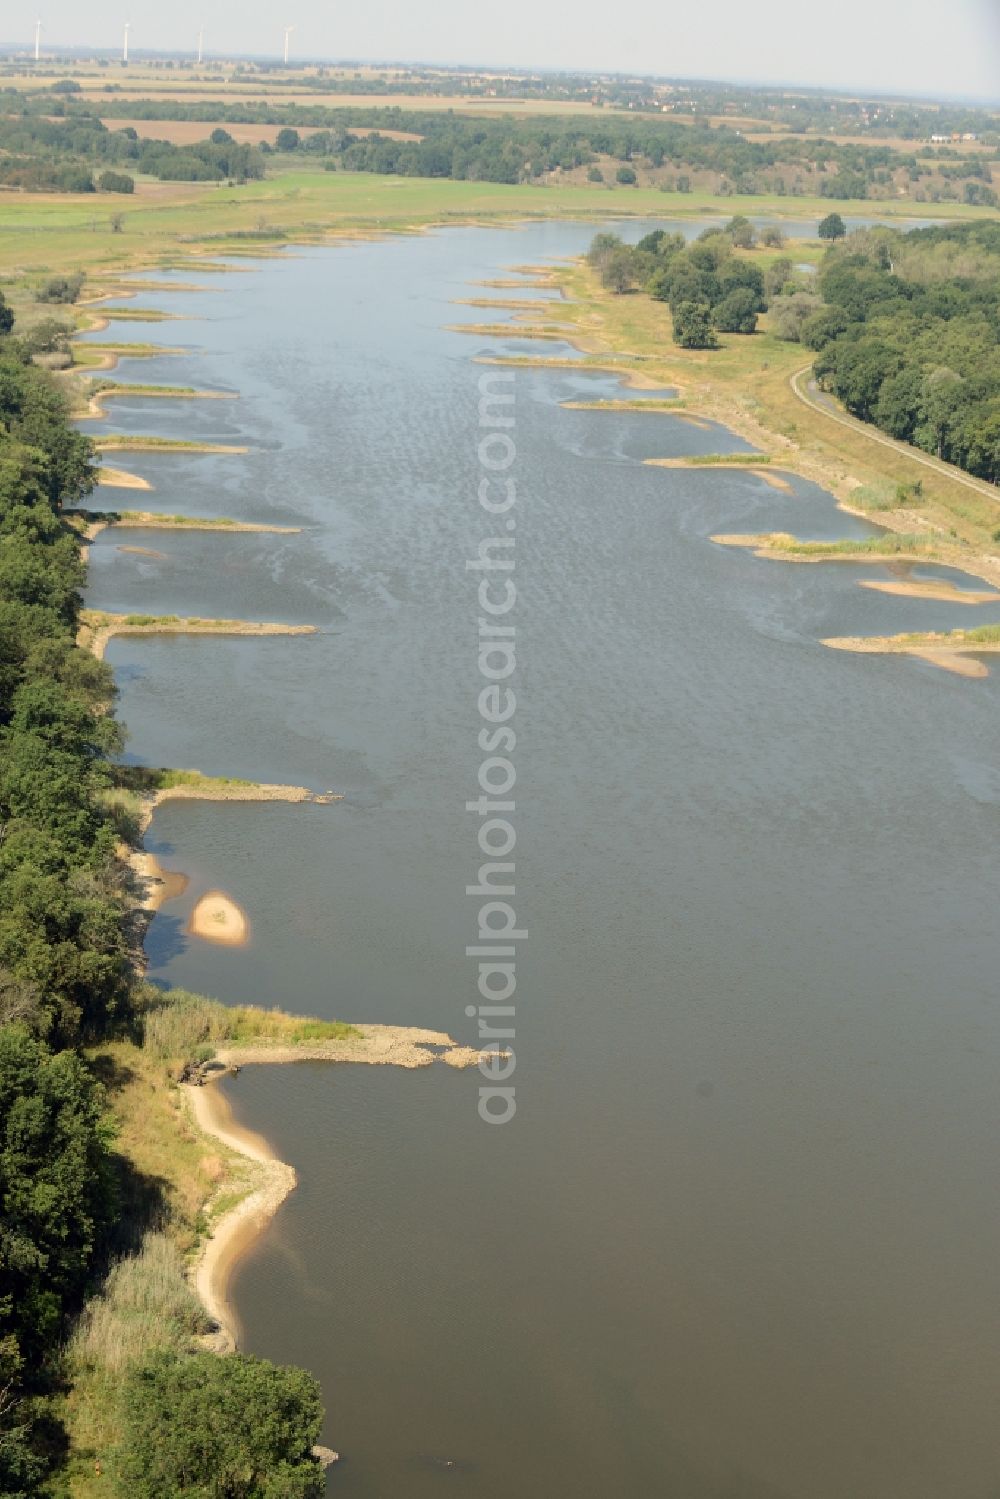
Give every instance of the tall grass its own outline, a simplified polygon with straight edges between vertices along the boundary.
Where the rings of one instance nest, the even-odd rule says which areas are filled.
[[[117,1262],[110,1271],[101,1294],[87,1303],[67,1347],[70,1358],[79,1366],[117,1373],[155,1347],[185,1351],[192,1337],[212,1330],[212,1322],[185,1278],[183,1260],[175,1244],[164,1233],[148,1233],[138,1252]]]
[[[692,455],[683,459],[686,466],[708,466],[719,465],[724,466],[745,465],[755,467],[766,465],[772,463],[772,455],[765,453],[747,453],[738,452],[729,454],[710,454]]]
[[[270,1042],[293,1045],[297,1043],[360,1039],[361,1032],[351,1024],[290,1015],[282,1011],[251,1006],[226,1006],[215,1000],[179,989],[162,992],[149,987],[142,1019],[144,1048],[161,1060],[207,1059],[217,1046],[224,1044],[247,1044]]]
[[[141,799],[136,792],[124,786],[108,787],[98,793],[98,800],[107,812],[112,825],[118,838],[129,844],[137,844],[140,835],[141,817]]]
[[[208,519],[175,514],[157,514],[152,517],[156,523],[168,524],[172,527],[211,528],[237,526],[241,523],[229,517],[221,517]],[[148,518],[149,512],[126,510],[119,513],[117,518],[123,521],[134,521]]]
[[[66,1347],[66,1366],[73,1384],[67,1411],[74,1457],[81,1461],[107,1458],[119,1437],[119,1406],[123,1375],[132,1364],[158,1350],[186,1353],[192,1349],[193,1339],[212,1330],[213,1324],[185,1278],[183,1259],[174,1243],[163,1233],[147,1233],[138,1252],[114,1264],[100,1293],[87,1302]]]
[[[138,796],[151,795],[160,790],[184,786],[195,787],[213,787],[222,786],[251,787],[260,784],[255,782],[233,777],[209,777],[197,770],[125,765],[116,765],[114,770],[117,787]]]
[[[155,789],[170,789],[183,786],[194,787],[232,786],[237,787],[250,787],[260,784],[249,780],[233,777],[209,777],[196,770],[163,769],[153,773],[155,780]]]
[[[934,553],[935,545],[924,536],[893,533],[864,538],[849,538],[827,541],[802,541],[787,533],[774,533],[761,540],[761,545],[768,550],[806,556],[894,555],[901,553]]]

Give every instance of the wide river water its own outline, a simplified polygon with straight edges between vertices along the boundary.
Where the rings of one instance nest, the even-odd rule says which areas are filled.
[[[994,1499],[1000,1489],[997,1163],[1000,1055],[996,854],[1000,791],[997,676],[967,681],[913,660],[832,653],[821,637],[998,621],[1000,607],[929,603],[858,588],[883,566],[786,566],[712,544],[712,533],[782,529],[813,537],[866,534],[815,485],[778,491],[750,473],[644,467],[644,457],[747,449],[741,440],[666,415],[567,409],[563,402],[620,395],[611,374],[516,369],[517,914],[529,930],[518,963],[516,1118],[492,1128],[477,1116],[478,1072],[303,1065],[248,1068],[225,1086],[235,1112],[297,1167],[301,1183],[238,1269],[233,1286],[246,1350],[307,1365],[323,1382],[327,1441],[344,1455],[327,1482],[344,1499],[653,1499]],[[154,981],[318,1015],[432,1026],[473,1041],[475,914],[478,749],[477,576],[464,566],[491,528],[477,502],[480,356],[573,351],[447,328],[501,317],[455,299],[520,294],[470,284],[585,248],[593,226],[549,223],[504,230],[465,228],[239,263],[231,274],[163,273],[208,289],[137,297],[192,319],[158,327],[119,323],[104,338],[156,338],[183,353],[121,363],[121,376],[235,392],[236,401],[116,400],[102,429],[200,437],[248,446],[244,456],[131,455],[119,461],[152,480],[147,508],[303,526],[298,536],[104,532],[92,548],[89,602],[97,607],[317,623],[312,638],[119,638],[110,648],[134,759],[344,792],[334,806],[170,804],[155,816],[148,845],[192,882],[152,923],[148,945]],[[208,888],[226,889],[250,915],[250,945],[220,948],[184,933],[191,904]],[[94,504],[135,502],[108,490]]]

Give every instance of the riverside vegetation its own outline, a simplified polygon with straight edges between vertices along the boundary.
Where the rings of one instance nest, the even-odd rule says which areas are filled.
[[[703,233],[694,244],[658,229],[631,246],[612,234],[598,234],[587,256],[606,288],[620,295],[638,288],[670,306],[673,341],[684,349],[717,349],[719,333],[754,334],[765,310],[776,338],[815,352],[814,372],[821,388],[836,395],[852,415],[994,484],[1000,479],[1000,223],[950,224],[904,232],[881,225],[847,234],[840,216],[832,213],[819,227],[820,237],[832,241],[816,276],[806,277],[785,253],[769,254],[762,265],[740,252],[755,248],[756,233],[744,215]],[[780,252],[783,236],[775,229],[763,231],[762,249]],[[920,501],[922,486],[902,497],[912,504]]]
[[[586,262],[548,270],[548,279],[568,294],[559,311],[566,334],[584,353],[573,366],[609,369],[646,388],[670,385],[677,393],[668,403],[628,400],[597,403],[602,410],[662,408],[693,419],[711,418],[731,428],[761,450],[750,466],[784,468],[829,488],[843,507],[875,519],[886,532],[859,545],[835,542],[804,544],[789,536],[714,538],[787,556],[908,556],[958,567],[998,584],[999,492],[985,476],[996,471],[994,369],[997,341],[996,311],[986,313],[974,330],[980,368],[956,381],[936,374],[935,341],[961,359],[961,340],[977,320],[970,307],[997,308],[997,266],[989,225],[981,242],[957,224],[903,235],[888,229],[861,230],[835,241],[825,253],[819,241],[787,241],[774,227],[759,234],[738,217],[689,246],[658,232],[631,246],[606,233],[596,236]],[[909,363],[913,403],[910,444],[880,435],[874,424],[841,414],[829,397],[804,391],[802,382],[817,356],[803,341],[832,325],[849,368],[850,350],[857,346],[859,370],[869,368],[873,339],[862,312],[848,322],[823,297],[828,273],[833,296],[857,274],[865,287],[896,272],[873,268],[869,258],[892,246],[898,273],[927,278],[928,297],[889,294],[899,319],[890,362],[876,364],[883,377]],[[954,463],[938,460],[938,434],[920,415],[924,382],[932,400],[942,379],[953,403],[943,451]],[[742,284],[762,311],[747,314],[756,331],[731,334],[721,329],[732,304],[722,307],[733,288]],[[982,479],[961,472],[962,443],[976,434]],[[547,365],[551,359],[517,357],[490,362]],[[698,316],[674,326],[683,299]],[[808,261],[820,264],[818,277],[796,268]],[[873,296],[874,317],[887,304]],[[518,332],[528,338],[533,330],[526,320]],[[904,349],[906,326],[915,335]]]
[[[221,1360],[198,1345],[208,1323],[184,1276],[185,1257],[224,1204],[205,1205],[222,1179],[232,1191],[248,1190],[189,1127],[173,1080],[183,1061],[208,1058],[217,1042],[243,1038],[283,1041],[350,1038],[351,1028],[246,1009],[232,1011],[196,996],[158,992],[136,975],[135,891],[121,853],[131,793],[116,787],[114,759],[124,736],[111,710],[114,688],[109,669],[76,644],[84,576],[78,537],[59,513],[91,491],[97,477],[91,444],[70,426],[66,401],[51,376],[33,365],[8,320],[0,350],[0,1156],[0,1492],[14,1496],[108,1493],[161,1499],[169,1494],[317,1496],[323,1491],[322,1469],[312,1452],[321,1420],[318,1386],[308,1373],[237,1355]]]

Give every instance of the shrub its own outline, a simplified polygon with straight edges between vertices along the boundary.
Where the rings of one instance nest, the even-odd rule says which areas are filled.
[[[76,302],[83,287],[85,279],[83,273],[74,273],[70,275],[60,275],[49,278],[36,293],[36,301],[43,303],[70,304]]]
[[[70,326],[53,318],[45,318],[22,336],[22,342],[31,355],[41,354],[69,353],[69,339],[73,331]]]

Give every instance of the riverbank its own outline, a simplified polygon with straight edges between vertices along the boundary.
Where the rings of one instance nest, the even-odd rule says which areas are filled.
[[[669,307],[641,293],[618,295],[605,289],[587,262],[552,265],[552,280],[564,293],[564,339],[585,357],[562,360],[548,356],[484,357],[483,362],[522,367],[592,369],[617,374],[626,384],[645,389],[670,387],[684,406],[609,401],[592,404],[600,411],[647,409],[716,422],[750,443],[760,453],[722,462],[789,472],[828,490],[840,509],[898,535],[920,539],[920,560],[942,563],[1000,587],[1000,556],[993,534],[1000,520],[1000,492],[948,465],[933,462],[933,476],[928,476],[927,455],[886,441],[883,434],[804,399],[800,386],[803,358],[802,346],[774,337],[765,314],[757,335],[720,335],[720,348],[710,351],[685,350],[673,345]],[[794,538],[745,537],[727,536],[714,539],[795,560]],[[551,337],[550,329],[519,318],[513,326],[518,338]],[[651,460],[666,467],[700,466],[696,460]],[[901,504],[894,498],[900,485],[921,499]],[[832,560],[840,546],[832,542],[821,560]],[[812,555],[819,561],[823,543],[811,543]]]
[[[538,219],[691,218],[766,215],[782,221],[822,216],[829,211],[829,199],[666,192],[653,188],[513,185],[442,179],[412,179],[354,172],[285,171],[240,188],[207,190],[203,184],[166,184],[158,195],[124,206],[122,233],[95,219],[95,203],[90,195],[7,194],[4,207],[6,223],[0,271],[9,279],[46,272],[83,270],[115,282],[129,272],[178,266],[199,276],[213,268],[212,257],[284,252],[292,245],[420,232],[449,225],[512,224]],[[954,203],[920,203],[894,199],[864,203],[865,215],[890,221],[902,218],[987,219],[991,210]]]
[[[205,1084],[183,1088],[190,1114],[199,1131],[250,1162],[256,1168],[251,1188],[215,1222],[192,1270],[192,1285],[219,1330],[213,1344],[221,1351],[232,1351],[238,1346],[240,1331],[238,1316],[228,1294],[233,1271],[298,1182],[293,1166],[281,1161],[266,1139],[236,1122],[230,1103],[218,1083],[230,1070],[256,1064],[274,1065],[312,1061],[394,1066],[410,1071],[440,1062],[459,1069],[476,1065],[481,1055],[477,1050],[459,1045],[447,1034],[419,1028],[358,1024],[359,1039],[283,1045],[220,1046],[215,1057],[220,1070]],[[219,1190],[222,1194],[232,1187],[224,1181]]]

